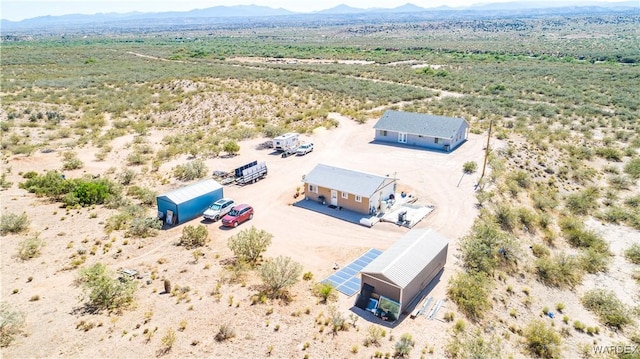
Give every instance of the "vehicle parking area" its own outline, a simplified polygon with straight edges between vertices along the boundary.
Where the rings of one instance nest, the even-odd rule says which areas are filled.
[[[480,174],[463,175],[462,164],[468,161],[476,161],[481,169],[486,136],[469,134],[469,140],[453,152],[447,153],[385,144],[373,143],[375,118],[361,124],[337,114],[331,114],[341,124],[336,129],[317,129],[311,134],[300,135],[300,142],[314,142],[314,151],[304,156],[281,157],[280,152],[259,145],[269,139],[262,138],[241,142],[241,152],[235,157],[210,159],[206,162],[211,172],[218,170],[230,171],[251,161],[264,161],[268,167],[268,175],[258,182],[242,186],[231,184],[224,187],[224,196],[254,206],[255,216],[235,229],[222,228],[220,223],[202,222],[208,226],[213,247],[225,247],[228,237],[251,225],[273,234],[272,244],[266,253],[267,257],[286,255],[303,264],[305,271],[312,271],[319,279],[333,273],[334,264],[346,264],[371,248],[385,250],[410,229],[393,223],[379,223],[370,228],[292,205],[303,198],[304,194],[294,199],[297,187],[303,190],[302,177],[320,163],[376,174],[395,176],[399,179],[397,191],[403,191],[417,197],[416,205],[434,205],[436,210],[415,226],[433,228],[451,240],[448,264],[453,262],[458,239],[467,232],[477,214],[475,188]],[[446,269],[442,283],[446,283]]]

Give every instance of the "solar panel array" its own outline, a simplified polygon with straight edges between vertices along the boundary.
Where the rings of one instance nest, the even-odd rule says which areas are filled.
[[[337,271],[321,282],[328,283],[335,287],[338,291],[350,297],[360,290],[361,280],[358,275],[362,269],[380,255],[382,251],[375,249],[371,249],[351,263]]]

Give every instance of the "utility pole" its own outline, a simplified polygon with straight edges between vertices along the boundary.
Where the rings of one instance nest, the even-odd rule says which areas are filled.
[[[489,152],[490,140],[491,136],[493,119],[490,119],[490,126],[488,132],[487,142],[486,147],[484,162],[481,176],[481,180],[484,177],[487,163]]]

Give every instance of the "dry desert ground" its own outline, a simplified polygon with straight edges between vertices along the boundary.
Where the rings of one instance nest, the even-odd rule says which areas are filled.
[[[267,139],[256,139],[242,142],[239,156],[205,159],[209,170],[228,170],[253,160],[266,160],[270,173],[264,180],[245,186],[225,186],[224,195],[255,206],[255,218],[235,229],[222,229],[219,223],[208,223],[196,218],[185,225],[205,225],[211,240],[203,250],[205,256],[196,262],[190,250],[175,245],[185,224],[166,230],[151,238],[126,238],[120,232],[104,233],[104,222],[114,211],[99,207],[68,210],[14,186],[0,193],[3,212],[17,213],[26,212],[31,222],[29,233],[38,233],[46,242],[42,255],[30,261],[21,261],[15,258],[17,244],[25,235],[8,235],[2,239],[2,299],[26,314],[25,333],[1,353],[5,357],[139,358],[155,356],[237,358],[265,357],[292,358],[308,356],[313,358],[370,357],[376,352],[393,353],[394,342],[404,333],[412,334],[419,348],[433,347],[434,355],[442,357],[448,324],[441,320],[405,319],[393,328],[386,328],[387,335],[379,347],[361,345],[371,324],[350,314],[355,298],[340,294],[335,306],[355,323],[350,330],[334,336],[321,327],[331,305],[321,304],[311,293],[311,285],[332,273],[334,263],[345,265],[370,248],[386,249],[409,230],[390,223],[379,223],[369,228],[292,206],[294,194],[304,174],[320,163],[383,175],[395,175],[399,180],[399,189],[417,196],[419,204],[433,204],[437,209],[416,226],[433,228],[451,240],[448,262],[441,280],[429,295],[444,300],[447,280],[455,270],[456,241],[467,232],[477,214],[474,188],[480,173],[463,176],[462,163],[473,160],[482,165],[486,135],[471,135],[466,143],[450,154],[372,143],[375,119],[359,124],[338,114],[331,114],[340,123],[336,129],[317,129],[301,138],[315,143],[315,150],[308,155],[285,158],[272,154],[270,149],[258,150],[257,145]],[[254,274],[241,284],[227,283],[224,265],[233,255],[227,247],[227,238],[250,225],[273,234],[273,242],[265,254],[266,258],[285,255],[302,264],[305,272],[313,272],[313,281],[299,281],[292,290],[293,301],[287,304],[276,302],[250,305],[259,280]],[[70,268],[70,257],[80,250],[89,250],[96,245],[98,249],[83,265],[101,262],[114,271],[133,268],[142,274],[134,308],[118,314],[83,312],[83,290],[74,284],[78,271]],[[85,147],[78,153],[85,166],[79,170],[64,172],[68,178],[84,174],[105,175],[111,167],[121,168],[132,136],[115,139],[110,157],[101,163],[95,160],[96,148]],[[49,153],[37,152],[30,156],[14,156],[9,161],[12,170],[8,179],[16,184],[24,180],[18,173],[61,169],[61,155],[56,151]],[[231,324],[236,337],[224,342],[216,342],[214,336],[221,324]],[[176,340],[170,352],[160,352],[162,338],[170,328],[176,332]],[[162,294],[164,277],[186,291],[184,296]],[[152,189],[162,193],[186,184],[173,179]],[[161,166],[159,173],[169,175],[174,165],[190,160],[184,157]],[[162,133],[151,133],[148,138],[155,148],[159,148]],[[439,314],[456,309],[452,304],[446,304]],[[218,294],[211,294],[220,282]]]

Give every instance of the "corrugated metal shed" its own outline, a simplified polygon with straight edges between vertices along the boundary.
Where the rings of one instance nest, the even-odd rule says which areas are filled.
[[[466,123],[465,119],[418,113],[406,112],[391,110],[387,110],[374,126],[374,129],[407,133],[432,137],[452,139],[456,134],[462,125]]]
[[[432,229],[414,229],[410,231],[364,268],[360,272],[374,275],[382,275],[394,284],[404,289],[424,268],[432,262],[435,258],[448,244],[448,240],[437,232]]]
[[[208,179],[193,184],[188,186],[182,187],[172,191],[164,194],[158,197],[165,197],[174,203],[178,205],[189,201],[193,199],[204,195],[212,192],[223,187],[218,182],[212,179]]]
[[[303,182],[357,195],[367,198],[371,197],[379,188],[383,186],[386,180],[393,180],[392,178],[335,167],[322,164],[318,164],[310,173],[305,176]]]

